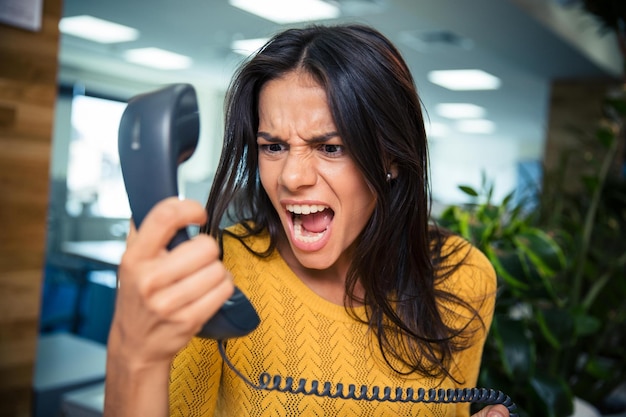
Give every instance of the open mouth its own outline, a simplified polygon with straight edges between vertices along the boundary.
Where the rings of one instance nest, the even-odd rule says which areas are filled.
[[[294,238],[300,242],[309,243],[313,243],[319,241],[324,235],[334,216],[333,210],[326,206],[322,205],[286,205],[287,211],[291,213],[292,218]]]

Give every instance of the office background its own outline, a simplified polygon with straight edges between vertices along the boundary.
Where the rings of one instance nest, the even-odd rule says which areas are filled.
[[[91,181],[70,181],[71,156],[85,149],[71,123],[76,97],[90,97],[124,102],[128,97],[170,82],[190,82],[197,86],[202,112],[202,136],[200,148],[182,170],[181,191],[191,198],[203,199],[211,180],[220,145],[222,99],[230,74],[244,56],[231,49],[233,40],[267,37],[283,26],[229,5],[227,1],[187,1],[184,7],[166,1],[106,2],[45,0],[42,4],[41,28],[31,29],[0,23],[0,80],[4,87],[0,91],[2,207],[1,279],[3,308],[0,336],[3,405],[9,415],[30,415],[37,335],[62,330],[104,345],[111,298],[111,267],[64,253],[63,246],[66,242],[123,241],[127,220],[120,212],[103,216],[96,206],[101,192],[102,175],[114,178],[115,161],[99,159],[100,173]],[[340,0],[343,16],[328,21],[356,21],[375,25],[400,46],[411,66],[428,115],[434,195],[438,207],[464,200],[456,187],[461,183],[478,184],[484,172],[495,180],[498,197],[515,189],[530,190],[541,181],[541,166],[559,153],[559,144],[545,142],[549,131],[563,125],[553,117],[585,106],[578,94],[599,96],[621,75],[622,63],[614,37],[601,33],[593,19],[580,13],[575,2],[540,0],[421,1],[399,0]],[[140,35],[136,40],[105,44],[58,32],[60,18],[89,15],[138,29]],[[485,91],[452,91],[432,83],[426,76],[431,70],[479,68],[500,78],[500,89]],[[128,50],[154,45],[190,57],[193,63],[188,69],[161,70],[127,62],[124,55]],[[438,104],[468,103],[480,106],[480,117],[450,118],[438,113]],[[483,118],[488,129],[469,134],[461,130],[463,120]],[[87,173],[78,168],[78,180],[86,180]]]

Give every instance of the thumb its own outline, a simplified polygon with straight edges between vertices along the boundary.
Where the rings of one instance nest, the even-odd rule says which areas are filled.
[[[509,417],[509,410],[503,405],[499,404],[497,405],[492,405],[484,407],[483,409],[473,415],[472,417]]]

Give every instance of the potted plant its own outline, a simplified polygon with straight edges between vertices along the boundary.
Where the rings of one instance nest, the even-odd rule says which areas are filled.
[[[499,281],[499,290],[494,318],[483,356],[483,364],[479,382],[481,386],[498,389],[508,394],[517,403],[521,416],[551,416],[572,414],[572,394],[564,378],[560,378],[545,363],[550,361],[541,349],[548,345],[554,352],[561,349],[549,325],[564,313],[559,307],[561,302],[553,282],[556,273],[564,268],[565,262],[564,254],[554,238],[533,225],[529,216],[524,213],[521,206],[511,207],[512,193],[497,205],[492,202],[493,187],[484,178],[482,190],[476,190],[468,186],[459,186],[474,202],[463,206],[449,206],[437,220],[441,225],[463,236],[483,251],[493,264]]]
[[[566,357],[560,358],[559,365],[569,377],[570,386],[574,393],[590,402],[602,411],[608,413],[621,410],[613,410],[606,400],[607,394],[620,384],[626,382],[626,355],[623,350],[626,339],[626,251],[626,181],[624,177],[626,172],[625,135],[626,97],[623,91],[612,91],[603,104],[604,116],[592,136],[581,132],[577,151],[589,155],[585,165],[577,167],[580,174],[577,178],[564,178],[559,174],[566,171],[567,158],[563,159],[561,168],[547,173],[536,223],[546,230],[558,230],[560,244],[570,256],[559,280],[570,285],[564,295],[568,308],[582,312],[594,326],[593,331],[585,335],[576,335],[573,348]],[[581,185],[567,192],[563,182],[567,181],[577,181]]]
[[[626,380],[626,302],[626,188],[622,173],[614,169],[621,155],[616,155],[622,135],[626,101],[613,97],[606,101],[606,117],[592,138],[593,146],[602,148],[598,158],[588,160],[591,170],[576,180],[582,184],[575,193],[565,192],[555,173],[546,174],[543,191],[538,197],[538,207],[530,211],[520,204],[513,204],[513,193],[496,205],[493,201],[493,188],[485,177],[480,190],[467,186],[459,186],[470,198],[470,204],[448,207],[437,219],[440,224],[463,236],[484,252],[494,265],[499,281],[499,288],[494,319],[484,351],[480,385],[505,391],[517,404],[523,417],[566,417],[573,413],[573,398],[578,397],[587,401],[602,411],[609,412],[606,399],[615,387]]]

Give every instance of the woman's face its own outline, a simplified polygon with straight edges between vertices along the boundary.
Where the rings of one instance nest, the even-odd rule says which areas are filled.
[[[349,250],[368,221],[375,207],[375,196],[368,186],[363,176],[344,147],[331,115],[324,89],[307,74],[300,72],[292,72],[280,78],[268,82],[261,88],[259,100],[259,126],[257,136],[260,178],[263,186],[279,216],[289,243],[288,247],[280,248],[293,252],[282,255],[296,260],[303,268],[321,270],[349,265],[351,258]]]

